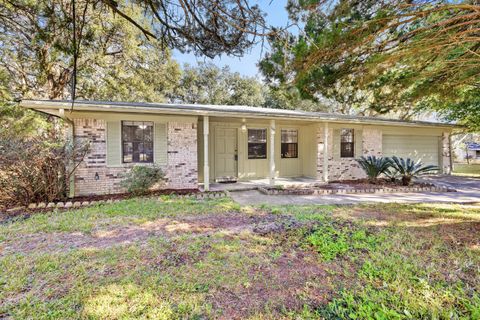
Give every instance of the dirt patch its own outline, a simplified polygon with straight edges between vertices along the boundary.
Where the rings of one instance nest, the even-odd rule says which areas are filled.
[[[27,254],[31,252],[46,252],[50,253],[61,252],[82,248],[99,249],[122,245],[128,245],[135,242],[144,241],[151,237],[160,237],[171,238],[185,234],[209,235],[218,232],[229,234],[238,234],[244,232],[253,232],[264,234],[273,231],[277,232],[300,226],[300,223],[291,222],[292,217],[269,214],[264,214],[248,216],[236,212],[234,213],[186,216],[178,219],[168,218],[161,218],[138,225],[119,226],[95,230],[90,234],[79,232],[68,233],[64,232],[44,233],[39,233],[23,235],[13,240],[4,242],[0,248],[0,255],[9,254],[16,252]]]
[[[263,312],[267,309],[273,314],[280,314],[289,310],[299,310],[305,305],[315,308],[325,304],[330,300],[334,291],[336,279],[329,274],[338,266],[323,264],[318,260],[318,255],[313,252],[301,250],[297,248],[266,265],[262,265],[252,270],[249,278],[253,279],[251,283],[231,289],[227,288],[221,288],[213,294],[211,301],[215,310],[222,310],[221,319],[243,319],[254,314]]]

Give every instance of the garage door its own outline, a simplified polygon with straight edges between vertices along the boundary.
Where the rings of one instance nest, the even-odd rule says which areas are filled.
[[[383,156],[394,156],[406,158],[411,158],[415,160],[421,159],[425,165],[439,165],[439,137],[429,136],[399,135],[383,135]]]

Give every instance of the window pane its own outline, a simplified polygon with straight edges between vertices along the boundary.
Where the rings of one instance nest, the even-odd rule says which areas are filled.
[[[267,133],[266,135],[267,130],[265,129],[248,129],[248,142],[251,143],[266,143],[267,137]]]
[[[128,143],[123,143],[123,162],[125,163],[129,163],[133,161],[133,144],[130,142],[126,142]]]
[[[267,149],[266,147],[266,143],[248,143],[248,159],[266,159],[266,153]]]
[[[284,143],[297,143],[298,141],[298,131],[296,130],[281,130],[281,142]]]
[[[353,142],[354,130],[352,129],[342,129],[341,136],[341,142]]]
[[[124,142],[131,141],[133,140],[132,129],[132,127],[130,126],[126,126],[124,125],[122,130],[122,134],[123,140]]]
[[[147,126],[144,130],[144,141],[147,142],[152,142],[153,140],[153,126]]]
[[[140,124],[136,123],[134,127],[134,140],[137,141],[143,141],[143,135],[144,133],[143,124]]]
[[[153,122],[131,121],[123,121],[122,124],[123,154],[123,163],[138,162],[153,162]]]
[[[298,158],[298,144],[296,143],[282,143],[281,146],[281,157],[284,158]]]
[[[341,157],[354,157],[354,144],[349,142],[345,142],[341,144]]]

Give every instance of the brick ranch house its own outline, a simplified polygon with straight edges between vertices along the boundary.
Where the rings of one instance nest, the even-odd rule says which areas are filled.
[[[428,122],[414,122],[323,113],[235,106],[77,101],[72,112],[70,101],[23,100],[21,106],[60,117],[69,123],[74,139],[86,139],[91,143],[90,152],[75,172],[71,187],[71,196],[118,193],[123,191],[120,185],[123,176],[132,166],[158,164],[164,171],[167,178],[166,188],[177,189],[188,189],[202,187],[207,191],[211,182],[266,179],[273,185],[278,178],[306,177],[325,182],[335,180],[364,178],[364,173],[354,160],[362,155],[389,156],[393,155],[420,159],[426,164],[438,165],[443,173],[451,173],[450,135],[454,125]]]

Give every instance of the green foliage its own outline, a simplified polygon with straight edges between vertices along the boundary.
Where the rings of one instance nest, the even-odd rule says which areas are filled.
[[[328,261],[332,260],[338,256],[346,253],[350,249],[349,245],[347,241],[346,234],[329,226],[330,227],[323,227],[316,231],[311,235],[306,240],[316,249],[323,259],[323,260]]]
[[[378,240],[374,235],[368,233],[365,229],[357,228],[351,225],[343,226],[336,221],[329,219],[324,219],[320,225],[314,229],[316,230],[306,238],[306,242],[315,248],[324,261],[331,261],[340,256],[347,255],[354,250],[373,250],[375,247]]]
[[[180,71],[177,63],[171,60],[170,51],[161,43],[152,39],[147,40],[139,29],[120,16],[112,13],[111,9],[103,5],[94,5],[89,1],[80,1],[77,5],[77,21],[78,30],[77,41],[81,42],[77,78],[77,98],[132,101],[164,101],[166,95],[178,81]],[[0,93],[6,88],[11,99],[37,98],[60,99],[69,98],[69,89],[72,72],[72,59],[73,45],[70,31],[72,26],[71,3],[58,0],[41,0],[37,1],[21,0],[14,2],[3,2],[0,9],[3,18],[0,21]],[[125,13],[143,26],[147,26],[149,21],[140,5],[131,3]],[[8,82],[1,82],[2,73],[6,74]],[[126,1],[118,1],[121,6]]]
[[[381,174],[385,174],[391,166],[391,160],[387,157],[380,157],[378,158],[374,156],[369,156],[367,157],[361,156],[360,159],[356,159],[360,166],[365,172],[368,178],[371,182],[375,182]]]
[[[379,2],[371,0],[365,1],[342,0],[338,1],[315,1],[290,1],[287,7],[291,20],[303,23],[303,30],[297,34],[285,32],[279,36],[269,38],[271,50],[259,64],[261,70],[270,86],[296,87],[303,98],[317,101],[324,98],[332,111],[343,113],[373,116],[384,115],[406,119],[433,113],[449,121],[457,121],[466,125],[472,130],[479,130],[478,69],[478,57],[480,49],[475,37],[470,36],[470,28],[478,27],[478,5],[460,2],[428,1],[407,5],[400,1]]]
[[[195,67],[189,65],[185,65],[182,71],[182,75],[177,85],[175,91],[169,95],[170,101],[177,102],[199,104],[214,104],[237,105],[263,106],[265,102],[265,89],[262,84],[254,78],[242,77],[239,73],[230,71],[229,67],[220,68],[210,63],[202,63]]]
[[[52,130],[54,125],[53,123],[48,121],[46,116],[43,115],[28,109],[20,108],[17,103],[3,102],[5,103],[0,102],[0,136],[5,138],[9,137],[16,138],[23,137],[27,139]],[[57,126],[62,127],[58,122]]]
[[[454,121],[466,126],[470,130],[474,132],[480,132],[480,92],[477,86],[467,86],[456,91],[450,99],[444,99],[442,96],[437,99],[432,99],[424,102],[421,106],[425,108],[433,109],[437,111],[449,121]]]
[[[428,165],[424,166],[420,160],[416,162],[409,158],[405,159],[394,156],[391,159],[392,167],[395,171],[397,175],[401,177],[404,186],[410,185],[412,178],[437,171],[439,170],[439,167],[434,165]]]
[[[124,178],[121,183],[122,187],[126,188],[128,192],[135,195],[139,195],[147,193],[155,184],[163,181],[164,177],[164,173],[159,167],[155,166],[150,166],[136,165],[128,172]]]

